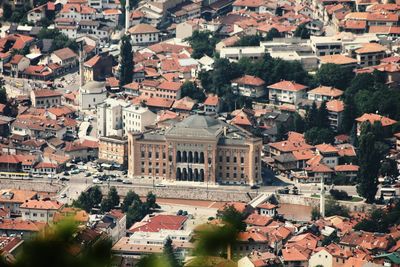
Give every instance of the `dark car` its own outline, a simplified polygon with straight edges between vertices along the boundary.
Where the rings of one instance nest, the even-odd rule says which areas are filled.
[[[66,176],[69,176],[70,175],[69,172],[65,171],[63,174]]]
[[[249,188],[254,189],[258,189],[261,187],[257,185],[253,185]]]
[[[61,177],[60,180],[61,181],[69,181],[70,179],[65,177]]]

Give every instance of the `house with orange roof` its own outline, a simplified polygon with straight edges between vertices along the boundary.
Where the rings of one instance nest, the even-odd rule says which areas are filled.
[[[10,211],[10,214],[14,216],[20,216],[21,214],[20,205],[29,200],[36,199],[38,196],[36,192],[27,190],[7,189],[4,189],[0,190],[0,208],[4,208]]]
[[[269,2],[265,0],[237,0],[232,3],[233,8],[233,11],[247,10],[258,13],[265,13],[270,12],[274,13],[277,7],[276,3]]]
[[[307,92],[308,99],[314,101],[326,101],[339,98],[343,95],[343,91],[339,89],[329,86],[323,86],[321,85]]]
[[[206,99],[203,104],[203,110],[207,113],[211,114],[215,113],[219,113],[219,112],[221,108],[221,103],[220,98],[216,95],[209,95]]]
[[[249,75],[245,75],[239,78],[238,78],[231,81],[231,85],[234,90],[234,93],[237,94],[248,97],[255,98],[263,97],[266,93],[265,88],[265,83],[261,78]]]
[[[11,76],[16,78],[21,77],[21,76],[26,68],[30,65],[30,60],[24,56],[22,55],[17,54],[13,56],[9,62],[3,65],[4,70],[3,68],[4,73]]]
[[[355,119],[357,124],[357,135],[360,135],[361,131],[361,126],[363,122],[367,122],[367,121],[372,124],[376,122],[380,121],[385,132],[385,134],[389,135],[391,131],[391,126],[398,122],[387,117],[376,114],[370,113],[366,113],[361,116]]]
[[[237,267],[266,267],[279,266],[281,263],[279,257],[274,254],[270,252],[260,252],[256,250],[250,253],[250,255],[244,257],[240,259],[239,259]]]
[[[50,62],[53,63],[57,64],[63,68],[64,70],[68,70],[73,68],[77,66],[78,62],[78,56],[74,51],[69,48],[61,48],[63,49],[55,50],[50,56]]]
[[[359,168],[359,166],[357,165],[349,164],[345,164],[343,165],[338,165],[334,167],[334,172],[335,170],[336,175],[341,175],[345,177],[350,181],[354,181],[358,174]]]
[[[160,31],[151,25],[147,24],[138,24],[131,27],[128,31],[129,35],[130,34],[133,44],[133,45],[137,45],[141,46],[146,45],[157,43],[159,42],[159,37]]]
[[[342,122],[343,116],[344,107],[344,103],[342,100],[334,99],[327,102],[326,105],[328,112],[328,118],[330,126],[332,130],[337,131]]]
[[[189,113],[193,110],[197,103],[197,100],[193,100],[193,99],[187,96],[175,101],[172,106],[172,109],[176,112],[180,112]]]
[[[273,103],[281,103],[279,104],[286,103],[293,104],[297,105],[301,100],[304,96],[308,87],[305,85],[300,84],[293,81],[288,81],[284,80],[277,83],[270,85],[267,87],[269,91],[269,101]]]
[[[51,176],[52,179],[53,177],[52,175],[58,174],[56,173],[60,172],[60,167],[57,163],[49,162],[40,162],[34,166],[32,170],[32,173],[35,174],[43,175],[47,175]]]
[[[85,62],[84,61],[83,67],[84,83],[86,83],[90,81],[104,81],[107,77],[112,76],[113,57],[107,53],[102,53],[96,55]]]
[[[359,66],[361,67],[372,66],[380,64],[380,60],[386,57],[387,53],[386,54],[387,49],[386,47],[380,44],[376,43],[365,43],[367,44],[363,44],[361,48],[356,49],[354,52]]]
[[[334,64],[339,65],[343,67],[356,68],[358,63],[359,62],[355,59],[344,55],[338,54],[334,54],[336,55],[328,55],[320,56],[319,59],[320,65],[327,64]]]
[[[53,90],[47,89],[40,89],[38,90],[32,90],[30,94],[31,99],[32,103],[33,106],[39,108],[43,107],[44,108],[55,106],[57,106],[61,104],[61,98],[62,94],[59,92]]]
[[[339,156],[338,153],[338,149],[332,145],[323,143],[324,144],[319,144],[315,146],[317,153],[318,154],[322,156],[322,163],[332,168],[338,165]]]
[[[273,221],[273,218],[269,216],[265,215],[261,215],[256,213],[253,213],[249,215],[244,221],[248,226],[266,226]]]
[[[262,251],[260,252],[265,252],[269,251],[269,246],[268,237],[263,233],[259,231],[258,232],[256,228],[252,228],[244,232],[239,232],[236,239],[237,244],[235,245],[234,250],[235,255],[243,256],[255,250]]]
[[[306,179],[301,182],[314,183],[320,183],[322,178],[326,182],[330,181],[334,172],[335,171],[328,166],[322,163],[317,163],[312,165],[305,168],[306,173],[307,175]]]
[[[256,209],[259,215],[271,217],[275,217],[276,214],[277,216],[277,210],[278,206],[274,204],[267,202],[263,203],[262,203],[257,206],[256,205]]]
[[[4,219],[0,221],[0,235],[3,236],[15,236],[20,237],[25,240],[27,240],[31,239],[36,236],[39,232],[43,230],[47,227],[47,223],[43,222],[26,220],[16,219]]]
[[[54,214],[62,208],[63,204],[57,201],[49,200],[29,200],[20,205],[20,209],[22,214],[22,220],[29,220],[37,222],[43,222],[48,223],[53,221]]]
[[[311,249],[307,248],[295,244],[288,247],[287,245],[283,250],[282,248],[282,253],[281,260],[283,263],[285,267],[309,267],[308,262],[311,255],[312,251]]]

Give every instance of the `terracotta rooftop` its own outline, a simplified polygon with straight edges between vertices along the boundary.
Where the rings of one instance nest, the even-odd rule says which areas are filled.
[[[268,86],[268,88],[273,89],[283,90],[290,91],[299,91],[304,90],[308,87],[307,86],[300,84],[297,83],[292,81],[287,81],[285,80]]]
[[[322,85],[320,86],[315,88],[309,91],[308,90],[308,94],[313,94],[327,96],[334,98],[341,97],[339,96],[343,95],[343,91],[339,89],[332,87],[326,86],[322,86]]]
[[[233,83],[241,84],[246,85],[257,86],[261,86],[265,84],[265,83],[261,78],[249,75],[245,75],[241,77],[231,81]]]
[[[139,34],[154,33],[158,33],[159,31],[159,30],[152,26],[148,24],[139,24],[132,27],[128,30],[129,33],[134,34]]]
[[[31,209],[50,210],[59,210],[62,206],[62,204],[57,201],[45,200],[29,200],[21,204],[20,208],[25,209]]]
[[[55,97],[62,96],[62,93],[59,92],[54,90],[46,89],[41,89],[39,90],[34,90],[32,91],[36,98],[45,97]]]
[[[367,121],[368,121],[372,124],[376,121],[380,121],[383,127],[392,125],[396,123],[396,121],[391,119],[387,117],[382,116],[378,114],[368,113],[370,114],[366,113],[360,117],[356,118],[356,121],[361,123]]]
[[[135,223],[128,231],[132,233],[133,232],[139,232],[137,231],[146,232],[158,232],[163,229],[172,230],[178,230],[182,228],[188,217],[184,216],[174,215],[167,215],[160,214],[150,217],[146,217],[140,222]]]
[[[325,64],[330,63],[339,65],[356,64],[357,62],[357,60],[343,55],[325,55],[327,56],[322,56],[319,58],[321,63]]]
[[[334,170],[337,172],[347,172],[345,171],[357,172],[359,170],[359,166],[358,165],[346,164],[344,165],[338,165],[334,167]]]
[[[345,111],[344,110],[344,102],[340,100],[335,99],[335,100],[328,101],[326,104],[327,110],[333,112],[337,112],[337,113]]]
[[[356,50],[355,49],[355,53],[359,54],[372,53],[384,52],[386,51],[386,47],[381,45],[377,43],[368,43],[366,44],[365,44],[360,48]]]

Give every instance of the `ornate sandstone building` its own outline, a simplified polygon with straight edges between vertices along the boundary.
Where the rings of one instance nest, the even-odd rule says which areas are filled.
[[[262,140],[242,129],[210,117],[199,115],[192,115],[182,121],[164,129],[141,133],[128,133],[128,173],[130,177],[135,176],[143,177],[147,176],[162,177],[168,180],[200,182],[212,184],[246,184],[253,185],[262,181],[261,172],[261,160]]]

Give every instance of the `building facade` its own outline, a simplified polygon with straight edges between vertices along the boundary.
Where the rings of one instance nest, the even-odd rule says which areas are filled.
[[[99,137],[99,161],[112,162],[125,166],[127,163],[128,157],[127,148],[128,142],[126,137],[124,138],[116,136],[110,136],[106,137]]]
[[[261,161],[262,139],[252,136],[249,132],[207,116],[193,115],[166,129],[160,129],[145,133],[128,133],[128,173],[130,177],[137,176],[151,176],[161,177],[168,180],[200,182],[214,184],[248,184],[252,185],[261,182]]]

